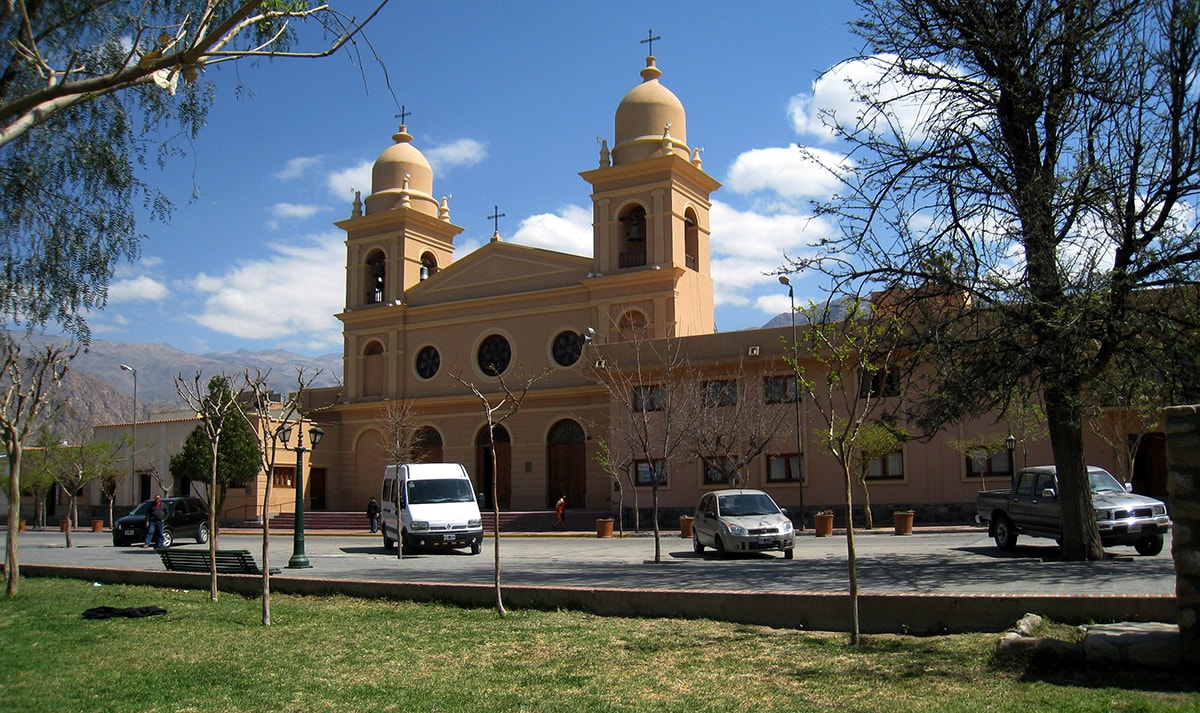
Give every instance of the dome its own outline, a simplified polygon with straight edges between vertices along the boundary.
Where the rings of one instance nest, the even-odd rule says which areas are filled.
[[[428,161],[419,150],[412,145],[412,137],[405,126],[401,125],[398,133],[392,135],[395,143],[384,151],[375,161],[372,171],[372,191],[366,202],[366,214],[399,207],[407,192],[411,207],[433,216],[438,216],[438,204],[432,196],[433,188],[433,171]]]
[[[615,116],[615,144],[611,154],[615,165],[646,159],[661,153],[668,138],[672,151],[686,159],[690,156],[686,142],[686,117],[683,105],[674,93],[660,83],[658,78],[663,74],[655,65],[655,57],[647,57],[647,65],[641,72],[643,82],[627,93],[618,106]]]

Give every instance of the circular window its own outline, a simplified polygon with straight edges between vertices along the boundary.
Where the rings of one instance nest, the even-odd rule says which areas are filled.
[[[569,331],[564,331],[555,337],[552,350],[555,362],[561,366],[568,367],[576,363],[581,355],[583,340],[580,334]]]
[[[440,366],[440,355],[437,349],[431,346],[426,346],[418,352],[416,359],[416,370],[420,378],[429,379],[438,373]]]
[[[479,348],[477,357],[479,367],[483,373],[494,376],[505,372],[509,367],[512,355],[510,344],[502,335],[491,335],[485,339]]]

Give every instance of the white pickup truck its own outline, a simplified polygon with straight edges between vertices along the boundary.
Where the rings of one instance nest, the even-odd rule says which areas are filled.
[[[989,534],[1000,549],[1014,549],[1018,535],[1051,538],[1061,542],[1062,535],[1056,471],[1054,466],[1036,466],[1022,469],[1015,475],[1012,489],[980,491],[977,498],[977,520],[988,524]],[[1087,470],[1102,546],[1132,545],[1139,554],[1149,556],[1158,555],[1163,547],[1163,537],[1171,525],[1165,504],[1152,498],[1131,493],[1129,485],[1124,485],[1102,468],[1091,466]]]

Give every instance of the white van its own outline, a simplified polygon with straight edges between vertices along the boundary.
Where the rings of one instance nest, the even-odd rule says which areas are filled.
[[[380,498],[382,531],[385,550],[400,541],[403,555],[424,548],[453,548],[470,547],[472,554],[480,554],[483,536],[482,519],[470,479],[463,465],[452,463],[420,463],[386,467]]]

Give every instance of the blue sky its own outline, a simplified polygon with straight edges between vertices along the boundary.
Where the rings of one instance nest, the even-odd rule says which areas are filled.
[[[333,316],[344,305],[344,234],[331,224],[350,215],[353,188],[370,193],[370,165],[392,142],[399,102],[411,113],[406,124],[435,170],[435,194],[450,196],[451,221],[466,229],[456,240],[458,260],[491,237],[493,206],[505,213],[498,226],[506,241],[587,255],[591,249],[589,185],[577,175],[598,165],[599,137],[612,141],[613,116],[620,99],[640,81],[651,28],[662,83],[680,98],[687,112],[687,143],[703,149],[703,168],[721,182],[710,220],[719,331],[756,327],[789,308],[787,292],[769,272],[830,229],[810,214],[810,200],[828,197],[834,187],[823,171],[803,162],[796,144],[838,152],[817,116],[821,109],[847,106],[845,85],[832,76],[818,83],[821,73],[860,51],[860,42],[846,27],[854,12],[853,3],[816,1],[536,3],[456,2],[417,4],[392,0],[366,31],[387,75],[363,42],[358,57],[228,64],[208,70],[222,89],[200,138],[182,146],[187,155],[145,173],[177,203],[170,223],[142,223],[147,238],[140,261],[120,266],[111,284],[108,307],[90,316],[95,339],[163,343],[194,353],[281,348],[312,355],[341,351],[340,322]],[[797,300],[821,297],[822,284],[799,281]],[[365,16],[371,2],[344,5]]]

